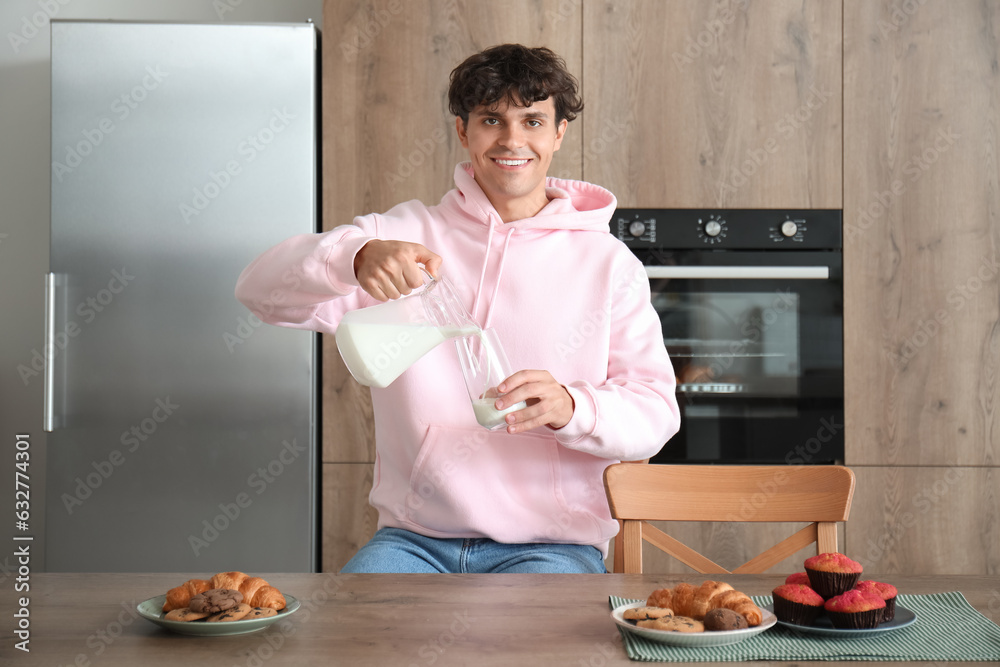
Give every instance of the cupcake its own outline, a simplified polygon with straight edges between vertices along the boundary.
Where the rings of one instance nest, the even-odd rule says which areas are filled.
[[[841,594],[853,588],[860,578],[863,569],[861,564],[848,558],[842,554],[834,552],[820,554],[805,560],[804,565],[812,588],[824,598],[828,599]]]
[[[818,615],[824,610],[824,599],[811,588],[803,584],[790,584],[786,583],[775,588],[772,592],[774,613],[778,620],[798,625],[811,625]]]
[[[810,582],[808,576],[806,572],[800,572],[789,575],[784,582],[787,584],[801,584],[806,586],[810,586]]]
[[[854,589],[880,596],[885,601],[886,605],[883,615],[882,622],[887,622],[894,619],[897,593],[897,589],[891,584],[868,580],[864,581],[859,581],[856,585]]]
[[[877,595],[853,589],[825,601],[824,608],[834,628],[843,629],[868,629],[877,627],[881,623],[886,605],[885,601]]]

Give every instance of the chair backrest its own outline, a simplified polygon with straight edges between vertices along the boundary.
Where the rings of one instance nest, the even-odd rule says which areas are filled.
[[[648,465],[618,462],[605,469],[604,482],[613,518],[619,519],[622,527],[615,541],[614,572],[642,573],[642,541],[647,541],[701,573],[760,573],[815,541],[818,553],[837,551],[837,523],[848,519],[855,483],[853,471],[843,466],[735,466],[713,465]],[[727,522],[810,522],[807,526],[731,572],[655,527],[648,521]]]

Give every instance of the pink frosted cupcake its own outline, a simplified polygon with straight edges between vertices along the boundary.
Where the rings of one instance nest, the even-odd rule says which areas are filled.
[[[820,595],[806,585],[802,584],[784,584],[775,588],[772,592],[774,613],[778,620],[799,625],[811,625],[824,608],[824,600]]]
[[[841,629],[868,629],[877,627],[881,623],[886,605],[885,601],[877,595],[852,589],[825,602],[824,608],[834,627]]]
[[[810,586],[810,582],[808,576],[806,572],[800,572],[789,575],[784,582],[787,584],[801,584],[806,586]]]
[[[882,622],[887,622],[894,619],[895,609],[896,605],[897,589],[893,585],[886,583],[867,580],[865,581],[860,581],[856,584],[855,589],[860,591],[877,595],[885,601],[886,605],[883,615]]]
[[[824,598],[828,599],[841,594],[853,588],[860,578],[863,569],[860,563],[854,561],[839,552],[819,554],[805,560],[804,565],[812,588]]]

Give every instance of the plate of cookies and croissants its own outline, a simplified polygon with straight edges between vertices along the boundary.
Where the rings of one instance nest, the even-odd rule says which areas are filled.
[[[773,613],[756,605],[749,596],[724,582],[709,580],[699,586],[684,582],[671,588],[663,588],[653,591],[647,600],[619,606],[612,611],[612,618],[619,627],[651,641],[678,646],[695,647],[722,646],[741,642],[774,626],[778,620]]]
[[[151,598],[139,604],[137,610],[142,617],[166,629],[179,634],[205,636],[219,636],[245,634],[261,630],[295,612],[300,606],[299,601],[290,595],[284,594],[265,580],[242,572],[233,571],[215,574],[209,579],[190,579],[160,595]]]

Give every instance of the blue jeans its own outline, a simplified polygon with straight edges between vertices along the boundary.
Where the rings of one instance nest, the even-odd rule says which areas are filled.
[[[366,545],[362,547],[344,567],[341,573],[567,573],[602,574],[607,573],[601,553],[596,547],[586,545],[533,543],[523,544],[505,544],[482,538],[431,538],[401,529],[387,527],[380,529]]]

